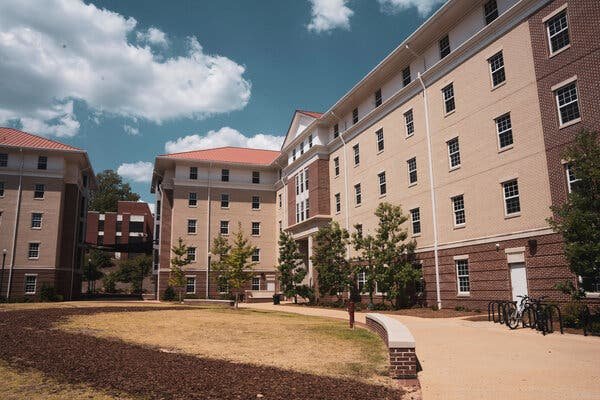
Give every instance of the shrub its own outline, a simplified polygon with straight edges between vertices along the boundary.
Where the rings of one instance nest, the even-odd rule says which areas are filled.
[[[105,275],[103,279],[103,285],[105,293],[115,293],[116,291],[117,275],[114,271],[110,273]]]
[[[57,294],[55,288],[44,283],[41,287],[40,292],[40,300],[43,302],[54,302],[61,301],[63,300],[62,296]]]
[[[299,285],[301,286],[296,286],[295,290],[297,295],[302,298],[308,299],[310,303],[314,303],[315,297],[313,289],[306,285]]]
[[[455,306],[454,310],[456,311],[463,312],[461,311],[466,311],[465,307],[461,306]]]
[[[162,300],[167,301],[174,301],[176,298],[176,294],[174,289],[172,286],[168,286],[164,292]]]
[[[439,311],[439,308],[437,304],[435,304],[430,307],[433,311]]]
[[[387,304],[382,302],[383,303],[379,303],[373,304],[371,309],[374,311],[388,311],[392,310],[392,308],[391,306]]]
[[[582,327],[581,315],[585,305],[578,301],[571,301],[565,305],[562,312],[563,325],[567,327],[578,328]]]

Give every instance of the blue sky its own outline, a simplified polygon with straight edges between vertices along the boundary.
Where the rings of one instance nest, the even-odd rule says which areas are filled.
[[[108,168],[117,169],[144,199],[150,201],[148,174],[155,155],[170,151],[227,144],[277,148],[295,109],[325,111],[440,6],[443,0],[291,0],[109,1],[52,0],[42,3],[35,0],[5,0],[0,6],[0,90],[8,94],[0,100],[0,125],[13,126],[86,149],[97,172]]]

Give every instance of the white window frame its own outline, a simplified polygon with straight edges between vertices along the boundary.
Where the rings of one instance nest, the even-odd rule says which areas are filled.
[[[24,294],[28,295],[32,295],[36,294],[37,290],[37,279],[38,275],[36,274],[26,273],[24,277],[25,277],[24,286]],[[34,278],[33,287],[33,291],[28,291],[27,289],[28,285],[27,278],[31,278],[32,277]]]
[[[336,213],[337,214],[341,212],[341,195],[340,193],[336,193],[334,196],[334,201],[335,205]]]
[[[499,151],[507,150],[513,148],[514,144],[514,135],[512,127],[512,119],[510,113],[506,113],[494,119],[496,129],[497,143]],[[510,133],[511,143],[504,146],[502,146],[501,135]],[[500,122],[506,118],[508,119],[508,128],[501,130]]]
[[[412,108],[403,113],[404,116],[406,133],[406,137],[412,137],[414,134],[414,113]]]
[[[455,95],[453,86],[453,82],[451,82],[443,87],[441,90],[442,92],[443,103],[443,107],[444,115],[446,116],[451,114],[455,112],[456,110],[456,106]],[[451,96],[447,98],[446,95],[447,89],[451,89],[452,93],[452,95]],[[448,107],[447,105],[451,100],[453,105],[453,106],[452,110],[448,111]]]
[[[408,181],[408,187],[418,184],[418,169],[417,164],[416,157],[412,157],[411,159],[407,160]],[[415,172],[415,179],[416,180],[412,181],[411,176],[411,172]],[[410,165],[413,160],[414,162],[414,168]]]
[[[381,153],[385,150],[384,131],[382,127],[375,132],[376,138],[376,144],[377,154]]]
[[[354,185],[355,201],[355,206],[360,206],[362,203],[362,190],[361,183],[358,183]]]
[[[572,185],[577,182],[581,180],[577,178],[576,178],[575,174],[571,171],[572,164],[568,162],[564,164],[566,178],[567,184],[568,193],[572,193]]]
[[[520,215],[522,210],[520,199],[520,191],[517,178],[513,178],[515,179],[510,179],[502,182],[501,186],[502,188],[502,192],[504,204],[504,209],[505,217],[509,217],[516,216]],[[508,213],[508,206],[507,201],[516,198],[517,198],[519,202],[519,211],[511,212],[513,213]],[[517,191],[517,195],[513,195],[509,197],[506,196],[506,192],[505,185],[513,182],[516,182]]]
[[[386,195],[387,193],[387,185],[386,172],[382,171],[377,174],[378,178],[379,196],[381,197]]]
[[[30,260],[39,260],[40,256],[41,248],[41,242],[28,242],[28,257],[26,257]],[[36,256],[32,257],[31,255],[32,249],[32,245],[37,245],[37,247],[34,251],[38,254]]]
[[[34,191],[33,196],[34,200],[41,200],[45,199],[45,193],[46,185],[37,183],[38,184],[34,184]],[[39,192],[41,192],[42,196],[41,197],[37,197],[36,194]],[[38,190],[38,188],[41,188],[41,190]]]
[[[39,230],[42,229],[43,219],[43,213],[39,212],[32,212],[31,215],[31,229]],[[39,215],[39,225],[34,226],[34,222],[37,222],[37,220],[34,220],[34,216],[37,216],[35,215]]]
[[[468,256],[455,256],[454,258],[456,278],[457,284],[457,296],[470,296],[470,275],[469,260]],[[466,277],[468,288],[466,291],[461,289],[461,278],[465,278]],[[467,267],[466,273],[460,273],[459,266],[462,262],[466,262],[466,269]]]
[[[190,247],[187,247],[187,254],[188,260],[190,260],[192,262],[197,262],[196,253],[197,248],[192,246],[188,246]],[[194,257],[190,257],[190,254],[194,255],[192,256]]]
[[[412,235],[413,237],[420,236],[422,232],[422,228],[420,214],[420,207],[416,207],[409,210],[411,218],[411,227]],[[419,228],[419,232],[415,232],[414,227],[415,227],[415,223],[418,223]],[[415,213],[415,211],[418,216],[418,219],[414,219]]]
[[[220,208],[223,209],[229,209],[230,207],[230,195],[227,193],[221,193],[220,200]],[[226,204],[226,206],[223,205],[224,201]]]
[[[259,196],[253,195],[251,201],[251,207],[253,211],[257,211],[261,209],[261,197]],[[259,205],[257,206],[259,207],[255,207],[255,204]],[[257,199],[257,201],[254,200]]]
[[[451,202],[453,213],[453,219],[454,227],[464,227],[466,224],[466,212],[464,198],[464,194],[460,194],[455,196],[451,197]],[[458,222],[458,216],[462,215],[463,222]]]
[[[363,293],[363,291],[366,287],[367,282],[366,275],[366,271],[361,271],[357,273],[357,288],[358,286],[359,293]],[[362,288],[361,286],[362,284]]]
[[[446,142],[447,146],[449,166],[450,171],[457,169],[461,167],[461,162],[462,162],[460,154],[460,144],[459,139],[458,137],[454,137]],[[457,155],[458,163],[455,165],[453,165],[453,156]],[[452,146],[455,142],[456,144],[456,150],[454,151],[451,150],[451,144]]]
[[[251,261],[254,262],[260,262],[260,250],[259,248],[255,248],[251,257]]]
[[[492,89],[499,87],[506,83],[506,71],[502,49],[488,58],[488,62],[490,73],[490,77]],[[494,74],[499,72],[502,71],[504,75],[504,77],[502,81],[494,85]],[[499,56],[502,61],[502,65],[494,70],[493,65],[493,59]]]
[[[559,128],[563,128],[572,125],[581,121],[581,111],[579,103],[579,91],[577,83],[577,77],[574,77],[557,85],[551,89],[554,95],[557,108],[559,124]],[[559,95],[558,92],[563,89],[570,85],[574,85],[575,89],[575,93],[576,99],[567,103],[560,105]],[[579,115],[578,117],[566,122],[564,122],[562,117],[561,108],[574,104],[572,103],[577,103],[577,108]]]
[[[251,286],[251,290],[256,291],[260,291],[260,277],[254,276],[252,278]],[[257,282],[256,284],[254,283]]]
[[[353,145],[352,150],[353,148],[353,157],[354,165],[355,167],[360,165],[360,147],[358,142],[357,144]]]
[[[196,276],[192,275],[186,275],[186,294],[196,294]],[[190,291],[188,290],[190,285],[189,281],[190,279],[193,280],[193,291]]]
[[[498,18],[499,14],[499,10],[498,9],[496,0],[490,0],[483,4],[484,22],[486,26],[488,25]],[[492,3],[492,1],[495,6],[495,9],[493,9],[494,12],[487,12],[486,8],[488,4]],[[495,12],[495,17],[489,21],[488,20],[488,15],[490,15],[494,13]]]
[[[568,14],[567,5],[566,3],[557,9],[547,16],[542,19],[543,24],[544,22],[549,52],[549,57],[552,57],[571,47],[571,36],[569,19]],[[562,30],[557,32],[553,35],[550,34],[550,21],[558,17],[558,16],[564,12],[565,16],[566,24],[566,28]],[[552,45],[552,38],[562,33],[566,29],[569,39],[569,43],[557,50],[553,50]]]
[[[340,174],[340,165],[339,156],[338,156],[333,159],[334,163],[334,177],[338,177]]]
[[[251,224],[251,235],[254,236],[260,236],[261,232],[260,222],[258,221],[252,221]],[[255,225],[256,223],[257,233],[254,233],[255,229]]]
[[[221,220],[220,223],[220,230],[219,228],[220,235],[224,236],[228,236],[229,234],[229,221],[227,220]],[[224,232],[225,230],[225,234]]]
[[[197,219],[187,219],[187,234],[189,235],[193,235],[197,234]],[[193,228],[193,231],[190,231],[190,228]]]
[[[189,192],[188,195],[188,207],[197,207],[197,192]],[[193,201],[193,205],[192,203]]]

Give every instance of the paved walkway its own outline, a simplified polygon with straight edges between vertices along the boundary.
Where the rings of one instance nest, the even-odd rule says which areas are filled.
[[[545,336],[529,329],[510,331],[507,327],[487,322],[473,322],[458,318],[430,319],[396,315],[392,316],[404,323],[412,332],[416,340],[416,352],[423,369],[419,374],[424,399],[500,399],[504,400],[533,399],[556,400],[575,399],[600,399],[600,338],[566,334],[553,334]],[[259,304],[242,304],[243,307],[291,312],[300,314],[347,319],[347,312],[340,310],[303,307],[288,305]],[[356,320],[365,323],[365,313],[357,313]]]

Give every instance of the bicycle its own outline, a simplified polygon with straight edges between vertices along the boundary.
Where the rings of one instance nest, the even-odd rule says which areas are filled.
[[[522,299],[517,304],[510,302],[505,305],[507,309],[506,313],[508,316],[506,322],[507,326],[511,329],[516,329],[521,322],[522,327],[531,326],[531,303],[533,299],[526,295],[522,296],[516,296]]]

